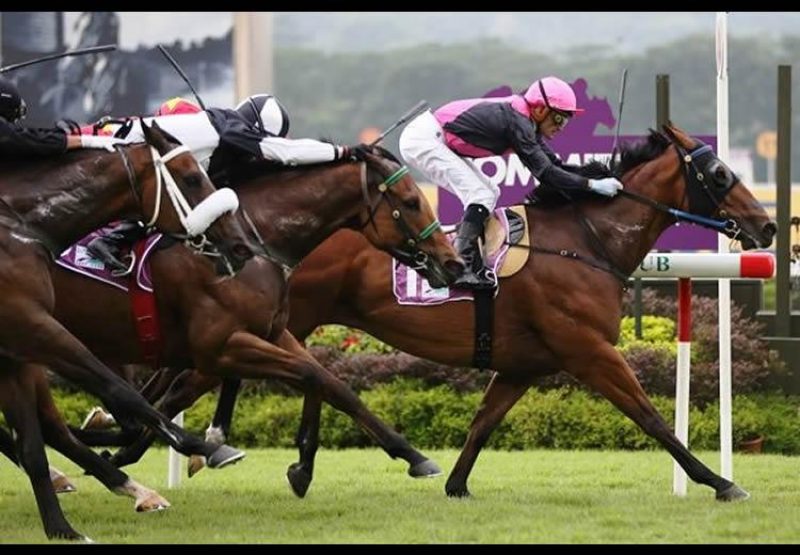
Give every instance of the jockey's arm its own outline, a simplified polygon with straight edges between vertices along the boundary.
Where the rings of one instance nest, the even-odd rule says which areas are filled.
[[[570,172],[562,168],[558,159],[550,149],[539,141],[532,127],[522,115],[518,114],[519,119],[515,116],[508,124],[507,136],[512,148],[517,154],[525,165],[539,181],[559,188],[587,190],[589,185],[589,179]]]
[[[299,165],[328,162],[340,159],[344,156],[345,151],[343,147],[324,142],[311,139],[288,139],[277,137],[264,137],[259,143],[261,152],[264,158],[278,162],[285,165]]]
[[[0,153],[5,156],[51,156],[61,154],[67,150],[68,146],[67,137],[63,130],[56,128],[29,128],[11,124],[0,117]]]

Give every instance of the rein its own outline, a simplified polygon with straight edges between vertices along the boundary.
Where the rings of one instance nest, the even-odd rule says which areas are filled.
[[[721,208],[721,202],[738,180],[726,165],[716,157],[709,145],[702,144],[689,152],[677,143],[673,142],[683,166],[683,172],[687,183],[684,194],[684,200],[688,195],[690,209],[705,214],[698,214],[673,208],[640,194],[620,189],[618,194],[667,214],[677,221],[687,221],[724,234],[734,240],[738,238],[742,231],[734,219],[719,220],[708,217],[715,212],[726,213]],[[580,261],[588,265],[611,274],[622,284],[623,290],[627,290],[630,274],[623,272],[614,264],[595,227],[591,222],[580,210],[579,206],[573,203],[572,207],[578,215],[579,221],[588,240],[590,249],[600,254],[600,260],[584,256],[572,250],[520,245],[509,245],[520,248],[528,248],[532,252],[555,255]],[[709,188],[708,181],[717,182],[718,196]],[[698,166],[699,161],[708,158],[702,170]],[[717,173],[722,173],[722,179],[717,179]]]

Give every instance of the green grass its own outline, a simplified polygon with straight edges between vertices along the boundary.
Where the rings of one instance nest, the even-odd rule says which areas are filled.
[[[715,502],[712,489],[690,483],[688,496],[682,499],[671,495],[672,461],[664,452],[535,451],[515,452],[486,451],[481,454],[470,481],[472,499],[448,499],[443,492],[445,477],[416,481],[405,475],[405,463],[389,459],[379,450],[319,451],[315,479],[305,499],[294,498],[284,481],[285,466],[297,459],[294,450],[249,450],[247,460],[229,469],[205,470],[175,490],[166,490],[166,450],[151,451],[130,473],[141,482],[159,489],[172,503],[170,510],[154,514],[134,514],[132,500],[110,494],[91,478],[80,475],[75,466],[57,455],[50,459],[77,482],[79,492],[58,497],[73,527],[102,543],[666,543],[798,543],[800,539],[800,480],[797,457],[770,455],[734,455],[735,480],[753,495],[749,501],[727,504]],[[4,543],[37,543],[46,541],[26,476],[3,459],[0,463],[0,540]],[[447,472],[453,467],[457,454],[455,450],[428,452]],[[717,469],[718,453],[700,452],[700,459]]]

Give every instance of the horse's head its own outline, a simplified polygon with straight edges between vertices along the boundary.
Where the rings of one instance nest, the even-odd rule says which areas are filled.
[[[744,250],[769,247],[777,231],[777,226],[749,190],[724,162],[720,160],[710,147],[691,137],[670,123],[662,128],[676,147],[681,158],[686,186],[685,196],[689,212],[701,216],[722,218],[729,221],[729,225],[723,233],[734,239],[739,240]]]
[[[663,127],[664,134],[652,131],[646,142],[632,147],[623,147],[621,160],[614,170],[624,181],[626,195],[638,193],[639,200],[664,212],[663,222],[673,221],[677,217],[716,229],[740,241],[744,250],[769,247],[778,228],[764,209],[726,164],[720,160],[709,146],[689,136],[671,123]],[[697,217],[694,221],[676,212],[681,210]],[[717,218],[725,219],[724,225]],[[662,206],[653,205],[653,201]]]
[[[365,205],[359,216],[364,235],[375,246],[388,252],[423,275],[433,287],[446,286],[463,273],[464,265],[442,231],[432,208],[406,167],[401,165],[389,152],[375,146],[371,152],[365,152],[366,160],[362,175],[362,189]]]
[[[152,170],[141,172],[140,195],[134,185],[134,191],[141,204],[143,214],[149,219],[148,225],[155,225],[160,231],[186,239],[190,246],[219,258],[218,272],[232,274],[241,269],[254,253],[240,223],[235,218],[233,214],[238,207],[238,196],[230,189],[216,189],[206,173],[188,149],[168,134],[161,130],[155,122],[150,127],[141,122],[145,140],[149,147],[151,161],[142,162]],[[136,184],[136,172],[129,168],[131,183]],[[162,210],[162,204],[173,209]]]

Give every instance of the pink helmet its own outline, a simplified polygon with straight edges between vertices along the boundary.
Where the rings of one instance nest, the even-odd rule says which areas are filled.
[[[161,116],[183,114],[189,114],[198,113],[202,111],[200,107],[190,101],[180,97],[174,97],[164,102],[157,110],[155,114],[157,116]]]
[[[529,105],[540,104],[542,103],[549,108],[574,113],[582,113],[584,109],[578,108],[575,94],[570,85],[557,77],[552,76],[548,76],[532,83],[525,93],[524,98]]]

